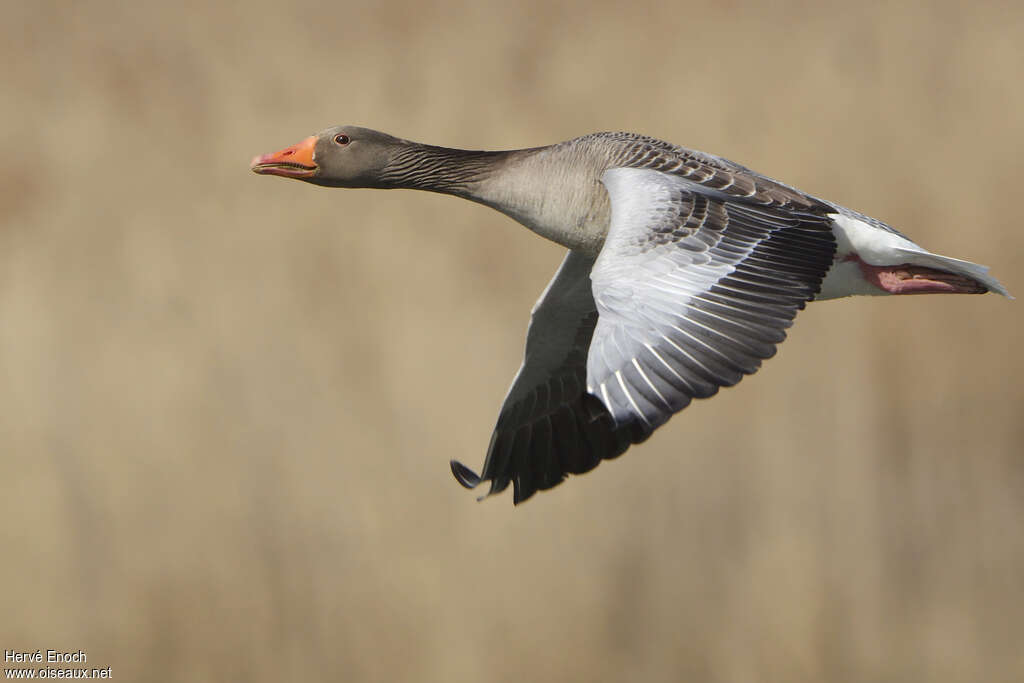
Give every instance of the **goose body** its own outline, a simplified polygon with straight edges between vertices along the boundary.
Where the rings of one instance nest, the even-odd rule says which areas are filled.
[[[503,403],[480,475],[452,460],[452,473],[467,488],[488,480],[493,494],[513,483],[515,503],[619,454],[645,439],[694,398],[706,398],[757,370],[762,360],[772,356],[796,314],[808,301],[856,295],[893,295],[917,293],[1009,293],[983,266],[930,253],[882,222],[802,192],[728,160],[632,133],[596,133],[546,147],[493,152],[459,150],[414,143],[365,128],[346,126],[328,129],[280,152],[255,157],[251,167],[256,173],[290,177],[329,187],[410,188],[446,193],[491,206],[569,251],[531,313],[524,360]]]

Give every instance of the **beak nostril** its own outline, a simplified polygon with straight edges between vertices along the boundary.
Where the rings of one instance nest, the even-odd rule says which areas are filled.
[[[315,144],[317,139],[314,135],[298,143],[288,146],[275,152],[258,156],[252,161],[252,169],[259,174],[270,175],[278,175],[286,177],[305,179],[315,176],[319,169],[313,158]]]

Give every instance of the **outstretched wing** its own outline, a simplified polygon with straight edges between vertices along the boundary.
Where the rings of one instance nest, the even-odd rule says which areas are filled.
[[[651,433],[641,425],[621,425],[617,428],[601,402],[586,392],[587,353],[598,316],[591,290],[590,274],[594,259],[571,250],[533,309],[527,337],[524,361],[503,403],[480,476],[455,460],[451,462],[453,474],[468,489],[488,480],[492,481],[488,495],[502,491],[512,482],[514,486],[514,502],[519,503],[540,490],[551,488],[561,482],[568,473],[578,474],[591,470],[603,459],[616,457]]]
[[[646,166],[608,169],[602,178],[611,199],[611,220],[607,239],[596,260],[571,250],[532,312],[524,360],[501,409],[481,475],[452,460],[452,472],[468,489],[491,480],[489,496],[513,484],[516,504],[561,482],[568,473],[582,473],[638,444],[694,398],[704,398],[756,371],[762,360],[771,356],[796,314],[817,293],[836,252],[828,205],[722,160],[661,169],[645,156],[629,162]]]
[[[617,168],[606,171],[602,179],[612,200],[609,233],[591,274],[599,318],[592,339],[587,362],[587,390],[599,397],[619,427],[637,423],[652,431],[696,398],[704,398],[756,371],[762,360],[772,356],[798,310],[817,293],[836,252],[830,217],[811,202],[804,206],[739,197],[682,176],[650,169]]]

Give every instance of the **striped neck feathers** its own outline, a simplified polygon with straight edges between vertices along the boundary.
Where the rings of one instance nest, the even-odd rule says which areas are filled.
[[[479,184],[494,176],[514,151],[474,151],[434,146],[417,143],[406,143],[396,152],[379,175],[380,188],[393,188],[418,189],[472,198]]]

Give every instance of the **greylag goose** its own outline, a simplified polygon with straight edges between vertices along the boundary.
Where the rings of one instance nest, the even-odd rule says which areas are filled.
[[[809,301],[856,295],[1008,292],[982,265],[930,253],[885,223],[807,194],[726,159],[632,133],[596,133],[546,147],[505,151],[471,151],[419,144],[362,127],[333,127],[279,152],[256,157],[250,166],[255,173],[293,178],[326,187],[419,189],[454,195],[492,207],[569,250],[532,311],[523,362],[505,398],[479,475],[457,461],[451,461],[452,474],[469,489],[489,480],[489,496],[514,484],[514,504],[613,458],[642,441],[695,398],[706,398],[752,373],[773,354],[797,312]]]

